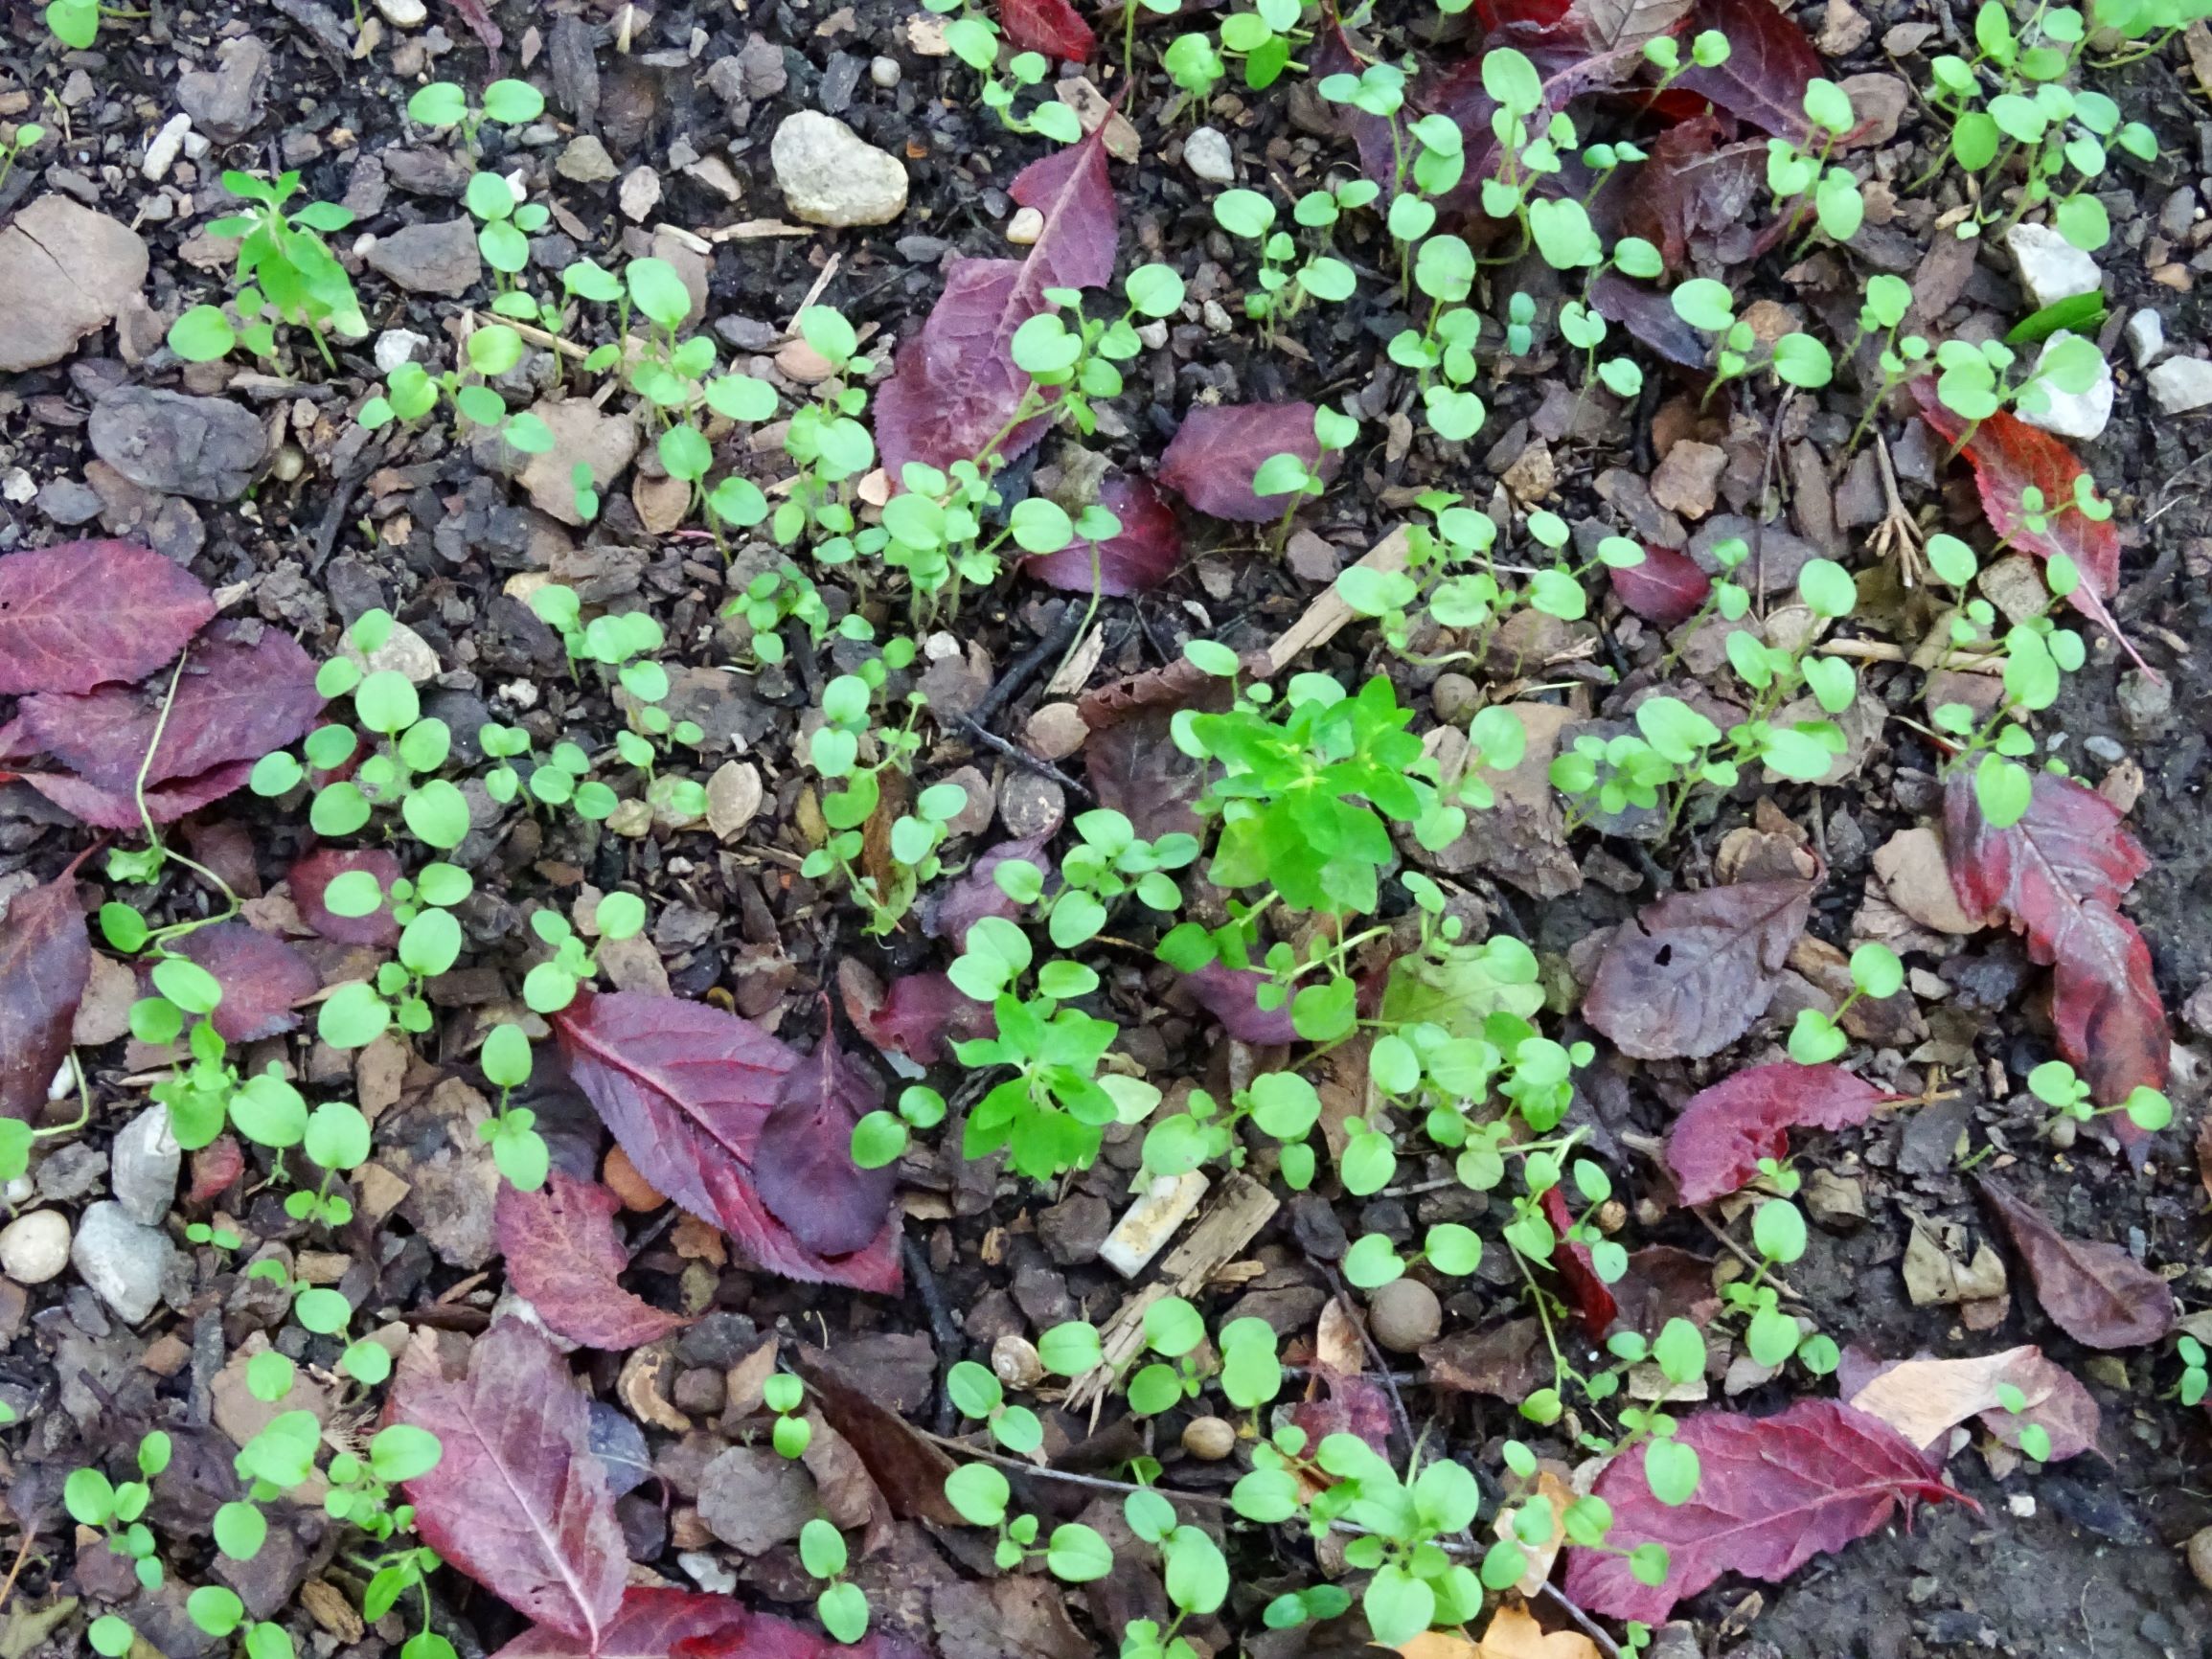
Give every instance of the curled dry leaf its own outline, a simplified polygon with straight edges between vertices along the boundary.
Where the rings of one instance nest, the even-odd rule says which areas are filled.
[[[2101,1414],[2086,1388],[2064,1368],[2043,1356],[2039,1347],[2025,1345],[1994,1354],[1955,1359],[1920,1358],[1881,1364],[1848,1349],[1838,1374],[1841,1396],[1853,1408],[1881,1419],[1915,1445],[1928,1450],[1953,1426],[1976,1416],[2001,1442],[2018,1447],[2022,1425],[2041,1425],[2050,1437],[2050,1462],[2063,1461],[2095,1447]],[[2001,1408],[1998,1390],[2017,1387],[2024,1407],[2017,1414]]]
[[[47,1106],[49,1087],[70,1051],[73,1019],[92,972],[92,955],[84,915],[78,902],[74,877],[67,876],[14,896],[0,920],[0,1117],[34,1122]]]
[[[130,793],[105,789],[73,774],[26,772],[18,775],[41,795],[89,827],[134,830],[144,823],[138,803]],[[144,791],[145,813],[158,824],[171,823],[245,786],[254,763],[241,760],[223,764],[193,777],[148,784]]]
[[[322,977],[310,962],[289,943],[235,920],[197,929],[177,941],[174,950],[213,974],[222,989],[222,997],[211,1017],[217,1031],[230,1043],[256,1041],[295,1029],[301,1021],[297,1007],[322,990]]]
[[[783,1079],[800,1059],[789,1048],[744,1020],[704,1004],[645,994],[605,993],[580,998],[552,1019],[570,1075],[604,1120],[645,1180],[694,1214],[719,1225],[756,1265],[789,1278],[889,1293],[901,1284],[895,1216],[885,1211],[865,1248],[832,1257],[809,1247],[792,1224],[815,1224],[786,1197],[788,1216],[771,1209],[755,1184],[764,1125],[783,1100]]]
[[[1789,949],[1806,925],[1814,886],[1811,880],[1753,880],[1667,897],[1647,907],[1614,932],[1584,1001],[1584,1016],[1626,1054],[1638,1058],[1700,1057],[1712,1055],[1743,1035],[1765,1011],[1774,993]]]
[[[2063,1236],[2037,1208],[1984,1176],[1975,1183],[2023,1260],[2041,1307],[2062,1329],[2086,1346],[2106,1351],[2158,1342],[2174,1329],[2178,1315],[2167,1282],[2139,1263],[2124,1249],[2110,1243],[2079,1241]]]
[[[1598,1477],[1593,1492],[1612,1505],[1614,1520],[1607,1544],[1624,1552],[1653,1540],[1668,1547],[1668,1577],[1656,1587],[1636,1581],[1624,1555],[1571,1548],[1565,1584],[1568,1597],[1592,1613],[1657,1625],[1676,1603],[1730,1571],[1779,1583],[1817,1554],[1833,1552],[1882,1526],[1901,1503],[1908,1512],[1918,1500],[1964,1499],[1942,1483],[1942,1466],[1880,1420],[1827,1399],[1805,1399],[1767,1419],[1711,1411],[1689,1419],[1676,1436],[1699,1458],[1700,1477],[1693,1502],[1670,1508],[1652,1494],[1640,1456],[1616,1457]]]
[[[1279,453],[1295,454],[1310,470],[1319,466],[1326,476],[1334,466],[1324,466],[1314,429],[1315,406],[1306,402],[1198,406],[1191,409],[1163,454],[1158,467],[1158,482],[1181,494],[1193,507],[1215,517],[1246,522],[1266,522],[1282,517],[1290,498],[1283,496],[1261,497],[1251,489],[1254,476],[1263,462]]]
[[[1099,503],[1120,520],[1120,533],[1105,541],[1079,540],[1059,552],[1026,559],[1023,568],[1034,578],[1063,591],[1089,594],[1094,588],[1093,549],[1096,556],[1096,592],[1108,597],[1125,597],[1149,590],[1169,579],[1181,559],[1183,543],[1180,523],[1173,507],[1159,489],[1144,477],[1116,470],[1108,473],[1100,485]]]
[[[1609,1287],[1597,1272],[1589,1246],[1566,1239],[1574,1220],[1559,1186],[1546,1188],[1540,1204],[1557,1239],[1551,1264],[1566,1287],[1568,1301],[1575,1307],[1586,1332],[1593,1341],[1602,1341],[1618,1315],[1618,1305]]]
[[[188,570],[148,547],[120,540],[88,540],[13,554],[0,559],[0,693],[85,693],[105,682],[135,680],[169,662],[216,613],[210,592]]]
[[[1421,1357],[1433,1386],[1458,1393],[1474,1393],[1516,1403],[1548,1383],[1553,1374],[1540,1322],[1533,1317],[1512,1320],[1480,1329],[1456,1331],[1421,1349]]]
[[[1689,1100],[1669,1135],[1665,1158],[1677,1182],[1683,1204],[1702,1204],[1745,1186],[1756,1176],[1759,1159],[1788,1156],[1788,1129],[1793,1125],[1836,1129],[1864,1122],[1883,1096],[1881,1091],[1837,1065],[1806,1066],[1786,1062],[1745,1069]]]
[[[503,1182],[495,1203],[495,1230],[510,1283],[556,1334],[588,1347],[620,1352],[653,1342],[691,1323],[686,1317],[656,1308],[619,1285],[616,1279],[630,1265],[613,1223],[622,1202],[608,1189],[555,1170],[541,1190],[529,1193]]]
[[[2116,909],[2118,900],[2152,862],[2114,807],[2091,789],[2045,771],[2035,774],[2029,808],[2018,823],[1999,830],[1983,819],[1972,776],[1962,769],[1946,783],[1944,845],[1957,897],[1968,913],[2005,920],[2026,936],[2033,960],[2054,966],[2052,1011],[2061,1054],[2082,1072],[2099,1104],[2117,1104],[2137,1086],[2165,1087],[2172,1045],[2147,943],[2135,925]],[[2124,1112],[2107,1119],[2124,1142],[2145,1138]]]
[[[871,1398],[850,1379],[834,1360],[819,1350],[801,1345],[791,1368],[807,1383],[825,1420],[851,1445],[897,1517],[947,1526],[963,1524],[944,1492],[944,1481],[956,1466],[941,1447],[922,1438],[904,1419]]]
[[[399,1359],[386,1411],[387,1421],[407,1423],[437,1435],[443,1449],[438,1466],[405,1485],[422,1539],[452,1564],[532,1620],[597,1653],[623,1606],[627,1557],[603,1467],[590,1452],[587,1400],[551,1339],[526,1321],[503,1318],[472,1344],[465,1377],[444,1375],[430,1332],[420,1333]]]

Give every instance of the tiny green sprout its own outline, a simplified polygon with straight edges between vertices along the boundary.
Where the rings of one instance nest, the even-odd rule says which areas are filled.
[[[1853,988],[1832,1015],[1811,1008],[1800,1010],[1787,1044],[1791,1058],[1801,1064],[1813,1065],[1835,1060],[1848,1044],[1841,1024],[1844,1014],[1861,999],[1884,1000],[1901,992],[1905,978],[1902,962],[1889,947],[1875,941],[1857,946],[1849,962]]]
[[[2052,1453],[2052,1443],[2048,1429],[2042,1423],[2024,1421],[2017,1424],[2018,1444],[2024,1455],[2038,1463],[2049,1463]],[[1999,1383],[1995,1391],[1999,1409],[2018,1418],[2029,1408],[2023,1392],[2016,1384]]]
[[[2196,1337],[2184,1333],[2177,1337],[2177,1353],[2184,1368],[2177,1391],[2177,1397],[2183,1405],[2193,1407],[2203,1400],[2212,1382],[2212,1375],[2208,1375],[2206,1350]]]
[[[1042,1444],[1042,1424],[1034,1412],[1025,1407],[1006,1403],[1000,1379],[985,1367],[972,1361],[960,1361],[946,1374],[946,1395],[965,1417],[986,1421],[994,1440],[1009,1450],[1025,1456]]]
[[[811,1442],[811,1426],[803,1414],[806,1388],[799,1377],[780,1371],[771,1375],[763,1385],[764,1402],[779,1415],[771,1431],[771,1440],[775,1449],[781,1456],[795,1461],[803,1455]]]
[[[2171,1125],[2173,1115],[2171,1101],[2161,1092],[2146,1085],[2136,1086],[2121,1102],[2100,1107],[2093,1102],[2090,1085],[2064,1060],[2052,1059],[2034,1067],[2025,1079],[2030,1095],[2050,1108],[2046,1130],[2064,1122],[2086,1124],[2100,1116],[2123,1111],[2133,1125],[2147,1133],[2157,1133]]]

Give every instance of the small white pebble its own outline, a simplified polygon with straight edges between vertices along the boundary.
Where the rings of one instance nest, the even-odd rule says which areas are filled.
[[[2008,1496],[2008,1510],[2011,1515],[2020,1518],[2033,1517],[2037,1511],[2036,1498],[2026,1493],[2015,1493]]]
[[[878,56],[872,59],[870,67],[871,81],[878,88],[891,89],[899,85],[901,79],[901,67],[896,59],[885,56]]]
[[[64,1057],[49,1086],[48,1096],[49,1102],[57,1102],[77,1092],[77,1074],[74,1055]]]
[[[1030,245],[1038,241],[1045,225],[1041,211],[1034,207],[1023,207],[1008,222],[1005,234],[1009,242],[1018,245]]]

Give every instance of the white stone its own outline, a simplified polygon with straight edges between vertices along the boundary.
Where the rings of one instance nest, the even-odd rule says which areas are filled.
[[[1203,181],[1223,185],[1233,185],[1236,178],[1233,154],[1228,140],[1217,129],[1201,125],[1184,140],[1183,158],[1193,174]]]
[[[2156,310],[2146,307],[2135,310],[2127,323],[2125,332],[2135,364],[2138,369],[2147,369],[2162,355],[2166,348],[2162,317]]]
[[[2160,411],[2167,414],[2188,413],[2212,403],[2212,361],[2198,358],[2177,357],[2161,363],[2150,371],[2148,378],[2152,396]]]
[[[895,88],[900,84],[902,74],[901,66],[897,59],[884,56],[878,56],[871,60],[870,73],[872,83],[881,89]]]
[[[2099,438],[2107,427],[2112,411],[2115,390],[2110,367],[2099,355],[2099,378],[2086,394],[2066,394],[2045,384],[2042,388],[2050,406],[2041,413],[2020,412],[2020,418],[2027,423],[2061,437],[2087,442]],[[2037,367],[2040,372],[2052,350],[2062,341],[2079,338],[2063,330],[2054,332],[2039,356]]]
[[[164,178],[181,152],[192,125],[190,115],[180,112],[171,117],[157,132],[148,143],[141,170],[144,177],[156,183]]]
[[[1019,245],[1033,245],[1040,237],[1044,226],[1043,214],[1035,207],[1023,207],[1009,221],[1005,232],[1008,242]]]
[[[72,1234],[66,1216],[57,1210],[40,1210],[18,1217],[0,1232],[0,1272],[18,1284],[31,1285],[53,1280],[68,1263]]]
[[[387,670],[399,672],[413,685],[424,685],[441,671],[441,664],[435,651],[420,634],[406,624],[395,621],[386,639],[375,650],[364,655],[349,637],[342,646],[342,653],[365,672]]]
[[[378,369],[388,375],[407,362],[422,360],[430,344],[427,337],[418,332],[401,329],[385,330],[378,335],[373,347],[373,357]]]
[[[426,0],[376,0],[376,10],[387,22],[399,29],[416,29],[423,25],[427,17]]]
[[[1211,1183],[1203,1174],[1194,1170],[1178,1176],[1159,1176],[1122,1216],[1100,1249],[1100,1258],[1127,1279],[1139,1273],[1196,1209]]]
[[[805,222],[834,227],[883,224],[896,219],[907,205],[908,178],[901,161],[867,143],[844,122],[816,111],[800,110],[783,120],[771,142],[771,160],[776,180],[793,216]]]
[[[2035,308],[2040,309],[2074,296],[2098,292],[2102,286],[2102,273],[2091,256],[2072,246],[2056,231],[2042,224],[2023,223],[2016,225],[2006,235],[2006,244],[2018,266],[2019,278]]]
[[[619,192],[619,202],[623,214],[633,222],[642,222],[661,199],[662,186],[659,174],[650,167],[639,166],[623,179]]]

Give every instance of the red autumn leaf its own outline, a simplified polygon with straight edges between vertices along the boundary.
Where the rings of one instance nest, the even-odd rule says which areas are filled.
[[[2105,628],[2132,656],[2135,650],[2107,608],[2119,584],[2120,547],[2113,519],[2090,520],[2074,508],[2076,479],[2087,471],[2064,441],[2001,410],[1978,423],[1961,452],[1973,469],[1977,490],[1991,528],[2005,541],[2044,561],[2062,555],[2073,560],[2081,579],[2069,600],[2074,608]],[[1937,400],[1932,375],[1911,382],[1924,422],[1948,443],[1955,445],[1967,432],[1967,423]],[[2045,506],[2045,526],[2040,531],[2031,527],[2021,507],[2022,493],[2029,486],[2041,490]]]
[[[1025,909],[999,886],[994,876],[999,865],[1012,861],[1031,863],[1045,875],[1048,892],[1057,888],[1057,878],[1050,875],[1051,861],[1041,855],[1047,836],[1002,841],[982,853],[971,866],[924,905],[924,931],[931,937],[948,939],[956,949],[964,949],[968,932],[980,920],[992,916],[1014,920]]]
[[[1677,1508],[1663,1504],[1651,1492],[1640,1455],[1618,1456],[1600,1473],[1593,1492],[1612,1505],[1614,1524],[1607,1538],[1608,1550],[1629,1551],[1646,1542],[1661,1542],[1669,1552],[1669,1573],[1659,1586],[1645,1586],[1631,1576],[1626,1556],[1576,1547],[1570,1553],[1564,1590],[1571,1600],[1593,1614],[1657,1625],[1678,1602],[1732,1570],[1770,1583],[1784,1580],[1816,1555],[1835,1551],[1882,1526],[1901,1503],[1908,1513],[1918,1500],[1964,1499],[1941,1482],[1941,1466],[1877,1419],[1827,1399],[1804,1399],[1769,1419],[1709,1411],[1688,1420],[1675,1437],[1699,1456],[1700,1476],[1694,1497]]]
[[[882,1080],[841,1050],[832,1029],[826,1029],[814,1051],[784,1075],[778,1099],[763,1125],[753,1165],[754,1184],[762,1201],[807,1248],[829,1258],[862,1250],[881,1234],[894,1198],[895,1173],[890,1167],[866,1170],[855,1165],[851,1152],[853,1129],[859,1118],[883,1106]]]
[[[626,1591],[616,1617],[592,1647],[548,1626],[537,1625],[497,1650],[491,1659],[922,1659],[913,1646],[882,1632],[872,1632],[856,1645],[840,1646],[822,1634],[764,1613],[753,1611],[732,1597],[662,1587],[635,1587]]]
[[[0,919],[0,1116],[34,1123],[46,1109],[49,1087],[70,1051],[72,1024],[91,973],[92,956],[83,910],[79,906],[74,876],[67,876],[15,895]]]
[[[186,569],[146,546],[116,540],[87,540],[0,557],[0,693],[80,693],[108,681],[132,681],[170,662],[217,609],[206,587]]]
[[[541,1190],[531,1193],[502,1183],[495,1204],[495,1232],[511,1284],[556,1334],[587,1347],[619,1352],[654,1342],[690,1323],[686,1317],[657,1308],[617,1284],[618,1276],[630,1264],[612,1222],[622,1204],[615,1194],[595,1182],[581,1180],[556,1170]]]
[[[1982,815],[1971,774],[1962,768],[1946,783],[1945,848],[1953,886],[1968,914],[2005,919],[2027,937],[2031,958],[2053,967],[2053,1014],[2061,1054],[2081,1071],[2099,1104],[2117,1104],[2138,1086],[2164,1089],[2170,1059],[2170,1037],[2147,943],[2116,903],[2152,861],[2109,801],[2076,782],[2044,772],[2035,773],[2029,808],[2014,826],[1995,830]],[[2123,1112],[2108,1119],[2123,1141],[2139,1142],[2143,1134]]]
[[[1618,1315],[1618,1307],[1612,1292],[1597,1272],[1589,1246],[1567,1239],[1574,1220],[1559,1186],[1546,1188],[1540,1205],[1557,1239],[1551,1264],[1561,1278],[1590,1339],[1601,1342]]]
[[[540,1624],[499,1649],[493,1659],[667,1659],[677,1644],[743,1626],[753,1615],[733,1598],[671,1588],[636,1587],[626,1590],[615,1617],[599,1633],[596,1645],[582,1644],[567,1633]]]
[[[1608,269],[1592,280],[1589,288],[1590,306],[1606,318],[1627,329],[1631,335],[1666,360],[1685,369],[1705,370],[1712,360],[1711,345],[1675,312],[1668,294]]]
[[[995,1016],[992,1007],[969,999],[942,971],[905,975],[892,982],[873,1004],[861,1004],[847,990],[844,1007],[855,1025],[880,1052],[901,1054],[922,1065],[941,1064],[950,1055],[949,1043],[996,1034]]]
[[[364,870],[375,876],[380,889],[388,893],[403,873],[398,857],[382,849],[344,850],[322,847],[294,863],[288,877],[294,903],[303,921],[322,937],[340,943],[388,948],[396,943],[400,930],[388,903],[364,917],[340,917],[331,912],[323,900],[331,881],[343,873]]]
[[[1093,592],[1093,548],[1096,556],[1096,591],[1107,597],[1125,597],[1149,590],[1168,579],[1180,561],[1183,543],[1178,517],[1160,491],[1143,476],[1114,471],[1103,480],[1098,502],[1121,521],[1120,533],[1102,542],[1080,540],[1057,553],[1028,558],[1022,567],[1036,579],[1061,590],[1086,594]]]
[[[882,1292],[896,1291],[901,1282],[896,1217],[886,1214],[866,1248],[832,1259],[808,1248],[765,1204],[753,1182],[763,1127],[781,1098],[784,1078],[799,1061],[794,1052],[748,1022],[705,1004],[633,992],[583,996],[552,1018],[569,1070],[648,1183],[693,1213],[718,1225],[759,1267],[793,1279]]]
[[[1271,976],[1258,969],[1237,969],[1217,961],[1178,977],[1178,986],[1219,1022],[1230,1037],[1248,1044],[1282,1045],[1297,1041],[1288,996],[1272,1011],[1259,1008],[1257,991]]]
[[[1392,1418],[1389,1397],[1380,1383],[1361,1375],[1344,1375],[1326,1365],[1316,1365],[1312,1375],[1327,1388],[1324,1396],[1297,1402],[1289,1411],[1289,1420],[1307,1434],[1309,1445],[1315,1445],[1332,1434],[1349,1434],[1360,1439],[1379,1454],[1387,1455]]]
[[[1690,53],[1681,53],[1686,66],[1672,83],[1675,88],[1706,99],[1716,106],[1769,134],[1798,140],[1808,136],[1803,102],[1808,83],[1825,71],[1820,57],[1796,23],[1771,0],[1697,0],[1684,30],[1689,36],[1714,29],[1726,35],[1732,49],[1726,60],[1709,69],[1689,62]]]
[[[1164,452],[1158,469],[1158,483],[1180,493],[1193,507],[1215,517],[1245,522],[1268,522],[1282,517],[1291,498],[1256,495],[1251,485],[1259,466],[1275,454],[1293,453],[1311,470],[1322,463],[1314,427],[1314,405],[1303,401],[1193,407]]]
[[[110,791],[71,773],[15,773],[44,797],[92,828],[137,830],[144,823],[137,803],[129,791]],[[196,776],[148,784],[144,793],[147,813],[158,824],[171,823],[246,785],[254,762],[241,760],[221,764]]]
[[[1977,1189],[1995,1214],[2024,1262],[2041,1307],[2060,1328],[2084,1346],[2104,1350],[2141,1346],[2162,1340],[2178,1322],[2174,1297],[2168,1283],[2116,1244],[2078,1241],[2062,1235],[2041,1212],[1987,1177],[1976,1180]]]
[[[205,1147],[191,1153],[191,1181],[186,1201],[194,1204],[211,1202],[224,1193],[244,1170],[242,1150],[236,1137],[226,1132]]]
[[[453,1565],[536,1623],[597,1649],[622,1609],[628,1558],[603,1466],[590,1452],[588,1401],[550,1337],[522,1319],[498,1320],[471,1347],[464,1378],[444,1375],[427,1332],[404,1350],[395,1375],[385,1418],[435,1433],[443,1449],[438,1466],[405,1485],[422,1540]]]
[[[18,713],[28,739],[97,787],[128,799],[145,765],[148,784],[195,778],[237,761],[252,762],[298,739],[309,728],[325,700],[315,687],[315,664],[289,635],[253,624],[230,624],[212,629],[194,645],[163,722],[161,710],[170,689],[166,676],[146,687],[108,685],[87,693],[40,693],[24,698]],[[160,744],[147,764],[158,726]]]
[[[1752,229],[1767,203],[1765,142],[1721,144],[1724,119],[1706,112],[1663,130],[1650,145],[1650,160],[1630,176],[1614,175],[1591,208],[1602,223],[1608,214],[1623,233],[1640,236],[1657,247],[1669,270],[1681,270],[1695,248],[1713,256],[1716,263],[1743,262],[1759,257],[1790,231],[1793,214],[1765,214],[1766,225]]]
[[[2030,1344],[1994,1354],[1952,1359],[1917,1358],[1904,1361],[1878,1361],[1855,1348],[1845,1348],[1836,1374],[1839,1396],[1848,1405],[1886,1421],[1911,1443],[1927,1450],[1957,1424],[1975,1417],[2003,1443],[2017,1447],[2024,1425],[2042,1426],[2050,1440],[2048,1462],[2060,1462],[2095,1448],[2102,1418],[2093,1397],[2069,1372]],[[2023,1409],[2016,1415],[1997,1402],[2000,1388],[2018,1388]]]
[[[1607,947],[1584,1002],[1584,1016],[1624,1053],[1635,1058],[1705,1057],[1734,1042],[1764,1013],[1777,988],[1785,958],[1807,923],[1814,884],[1810,880],[1757,880],[1671,896],[1647,906],[1617,930]]]
[[[503,45],[503,33],[490,15],[484,0],[451,0],[454,9],[489,52],[496,57]]]
[[[323,989],[322,977],[307,958],[285,942],[258,930],[243,921],[232,920],[198,929],[178,939],[173,950],[214,974],[223,994],[211,1019],[219,1034],[232,1043],[252,1042],[295,1029],[301,1021],[296,1008]]]
[[[1645,559],[1639,566],[1608,568],[1612,588],[1629,610],[1660,627],[1670,629],[1688,620],[1702,607],[1711,591],[1711,580],[1685,552],[1645,544]]]
[[[1667,1141],[1666,1158],[1686,1205],[1702,1204],[1740,1189],[1756,1177],[1759,1159],[1787,1157],[1789,1126],[1836,1129],[1864,1122],[1883,1096],[1881,1091],[1839,1066],[1784,1062],[1745,1069],[1691,1098],[1677,1118]]]
[[[1067,0],[1000,0],[999,20],[1006,36],[1017,50],[1038,52],[1053,57],[1078,62],[1086,61],[1096,49],[1096,35],[1090,27]]]
[[[1031,380],[1011,359],[1011,338],[1023,322],[1049,308],[1045,289],[1101,286],[1112,276],[1117,239],[1114,195],[1107,176],[1104,123],[1087,140],[1029,165],[1008,189],[1015,203],[1040,211],[1045,225],[1025,261],[950,259],[944,292],[919,330],[897,352],[894,375],[876,394],[874,430],[882,464],[895,480],[910,461],[943,467],[978,454],[996,438],[1001,460],[1016,460],[1043,436],[1042,416],[1006,433]]]

